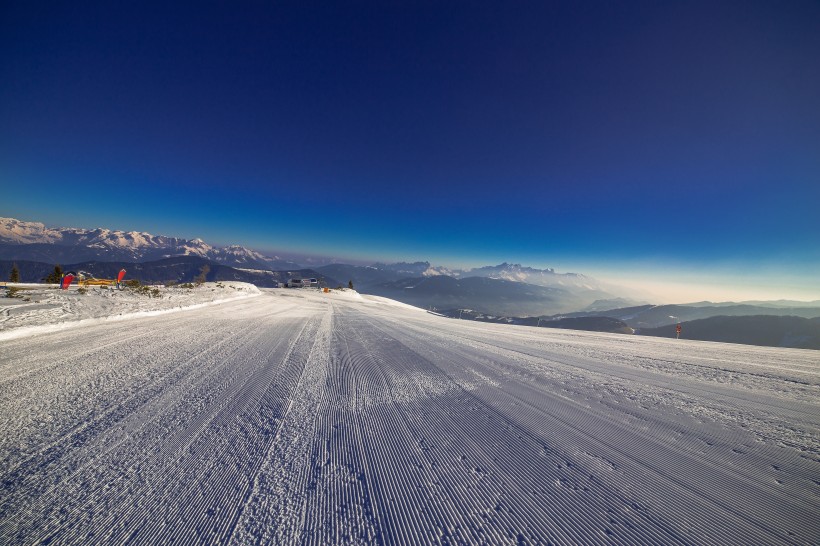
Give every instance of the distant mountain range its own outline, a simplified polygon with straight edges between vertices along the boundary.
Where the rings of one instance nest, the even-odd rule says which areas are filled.
[[[387,282],[374,282],[363,288],[354,284],[362,292],[383,296],[427,309],[468,308],[487,313],[536,316],[551,312],[581,308],[600,297],[600,292],[569,287],[565,288],[544,287],[506,280],[477,277],[458,279],[444,275],[413,277]],[[210,281],[229,280],[249,282],[261,287],[270,287],[293,278],[317,278],[327,287],[347,286],[350,277],[330,274],[346,272],[346,268],[300,268],[277,270],[232,267],[212,262],[206,258],[188,255],[141,262],[111,261],[87,261],[61,264],[64,271],[84,272],[98,278],[114,278],[121,267],[126,269],[128,279],[137,279],[144,283],[191,282],[207,264],[209,269],[206,279]],[[18,267],[22,282],[39,282],[54,270],[54,263],[23,260],[0,260],[0,277],[7,278],[14,264]],[[380,270],[373,270],[375,277],[384,278]],[[403,273],[392,272],[398,277]]]
[[[595,279],[574,273],[557,273],[552,269],[541,270],[508,263],[466,270],[437,267],[427,262],[378,264],[370,266],[358,266],[346,264],[332,264],[315,268],[316,270],[335,278],[352,281],[355,288],[363,292],[387,297],[428,309],[468,308],[484,313],[526,315],[538,315],[573,311],[585,308],[597,301],[612,301],[616,296]],[[614,299],[619,302],[635,303],[628,299]]]
[[[238,245],[219,247],[211,246],[199,238],[191,240],[133,231],[128,232],[98,228],[93,230],[78,228],[48,228],[43,223],[22,221],[10,218],[0,218],[0,257],[9,260],[23,260],[54,263],[90,261],[109,261],[146,262],[174,256],[195,256],[206,259],[214,263],[228,266],[276,270],[301,267],[296,263],[276,257],[270,257]]]
[[[571,287],[548,287],[500,279],[481,277],[456,278],[442,275],[428,277],[410,278],[367,286],[367,292],[397,300],[427,309],[468,308],[484,313],[505,314],[538,315],[550,312],[582,308],[603,295],[600,291]]]
[[[634,330],[622,321],[608,317],[594,316],[587,317],[567,318],[550,320],[539,317],[513,317],[488,314],[468,309],[450,309],[439,311],[439,314],[457,319],[525,326],[553,328],[615,333],[628,334],[633,334]]]
[[[252,277],[259,286],[268,286],[275,280],[288,280],[279,273],[290,271],[297,275],[330,279],[345,285],[351,280],[358,291],[385,296],[425,308],[466,307],[487,312],[535,315],[576,311],[601,300],[611,300],[619,296],[594,279],[575,273],[557,273],[552,269],[539,269],[508,263],[471,269],[450,269],[425,262],[376,263],[371,266],[360,266],[338,263],[310,269],[276,256],[271,257],[239,245],[215,247],[200,239],[184,239],[134,231],[127,232],[107,229],[51,228],[39,223],[0,217],[0,260],[30,262],[26,267],[32,270],[46,268],[50,271],[55,263],[88,267],[93,262],[99,268],[103,262],[143,265],[127,268],[134,275],[141,275],[148,281],[166,279],[154,274],[156,263],[174,257],[197,257],[219,266],[233,268],[243,273],[229,272],[219,267],[211,267],[214,276],[218,270],[226,281]],[[196,271],[181,272],[181,268],[194,267],[191,262],[175,261],[175,269],[168,279],[186,278],[196,276]],[[633,300],[617,300],[634,304]],[[31,278],[40,279],[32,272]],[[33,266],[35,262],[45,266]]]
[[[749,306],[731,306],[757,312],[765,311],[769,314],[757,314],[728,316],[719,314],[705,318],[682,322],[682,339],[709,341],[789,348],[820,349],[820,308],[813,308],[805,311],[814,318],[772,314],[781,309],[747,305]],[[456,319],[536,327],[567,329],[676,338],[675,322],[652,328],[633,329],[626,321],[608,316],[590,315],[570,317],[522,317],[492,315],[468,309],[448,309],[438,313]],[[703,306],[701,313],[719,313],[720,306]]]
[[[768,302],[721,304],[717,305],[710,302],[704,302],[700,304],[670,305],[645,305],[598,311],[589,311],[569,313],[552,316],[547,318],[553,319],[596,316],[605,316],[621,320],[633,328],[638,330],[661,327],[667,325],[719,316],[749,316],[753,315],[792,316],[807,318],[812,318],[820,316],[820,304],[813,306],[806,305],[782,306],[764,305]]]
[[[808,301],[784,300],[780,300],[764,301],[756,300],[737,302],[722,302],[718,303],[706,301],[691,303],[681,304],[682,306],[695,307],[730,307],[740,305],[748,305],[769,308],[788,308],[811,307],[820,308],[820,300]]]
[[[608,287],[596,279],[577,273],[556,273],[553,268],[539,269],[505,262],[494,266],[487,266],[465,270],[456,270],[454,277],[480,277],[524,283],[538,286],[571,289],[579,289],[599,292],[606,295]]]
[[[239,281],[252,283],[260,287],[271,287],[284,282],[291,278],[316,278],[326,286],[333,287],[340,286],[340,282],[312,269],[295,269],[278,271],[236,268],[212,262],[199,256],[177,256],[154,261],[138,262],[94,261],[62,264],[63,271],[84,272],[96,278],[107,279],[115,278],[120,269],[126,269],[126,279],[135,279],[145,284],[174,282],[179,283],[191,282],[200,274],[204,266],[208,267],[206,281]],[[55,269],[53,263],[36,262],[20,260],[0,260],[0,274],[5,278],[15,263],[18,268],[22,282],[39,282]]]
[[[418,262],[410,263],[402,262],[394,264],[377,263],[370,266],[357,266],[346,264],[332,264],[315,268],[339,278],[347,278],[363,289],[367,289],[374,285],[409,278],[428,278],[445,276],[457,279],[476,278],[485,278],[533,285],[545,287],[594,291],[611,296],[610,291],[615,287],[610,287],[590,277],[576,273],[556,273],[552,268],[538,269],[515,264],[503,263],[498,265],[467,269],[452,269],[432,265],[428,262]],[[619,302],[634,303],[634,300],[621,298]]]
[[[795,316],[753,315],[751,316],[716,316],[682,323],[682,338],[687,339],[767,346],[811,349],[820,349],[820,317],[810,319]],[[640,335],[672,338],[676,337],[675,329],[671,326],[641,329]]]
[[[820,302],[768,301],[740,302],[700,302],[676,305],[637,305],[613,288],[587,276],[506,263],[470,269],[450,269],[421,262],[361,266],[339,263],[310,268],[237,245],[216,248],[202,241],[104,229],[48,228],[41,224],[0,217],[0,280],[6,280],[15,262],[24,282],[41,282],[59,262],[65,270],[82,271],[99,278],[114,278],[121,268],[127,269],[126,279],[137,279],[144,283],[192,282],[207,265],[207,281],[231,280],[249,282],[261,287],[274,286],[291,278],[318,278],[324,287],[346,286],[350,280],[360,292],[383,296],[458,318],[499,323],[669,337],[674,337],[674,323],[683,323],[683,338],[820,350]]]
[[[41,223],[0,217],[0,280],[7,279],[13,262],[17,263],[23,282],[39,282],[59,263],[67,270],[84,271],[101,278],[113,278],[122,267],[128,271],[127,277],[146,282],[191,282],[207,264],[207,280],[239,280],[266,288],[293,278],[316,278],[329,287],[346,286],[350,280],[360,292],[378,295],[461,318],[494,322],[625,333],[633,331],[647,335],[669,335],[669,325],[682,322],[691,340],[701,335],[698,321],[710,319],[705,325],[713,330],[699,339],[733,340],[746,338],[729,333],[736,329],[731,319],[711,320],[715,317],[784,316],[782,324],[771,319],[756,318],[746,330],[753,331],[760,324],[768,324],[773,332],[793,318],[812,319],[820,316],[820,302],[701,302],[677,305],[640,305],[613,287],[579,273],[557,273],[553,268],[541,269],[508,263],[469,269],[451,269],[422,262],[378,263],[366,266],[338,263],[312,268],[237,245],[217,247],[198,239],[191,240],[133,231],[127,232],[106,229],[50,228]],[[803,330],[791,328],[798,334],[783,334],[777,343],[793,346],[792,340],[804,338]]]

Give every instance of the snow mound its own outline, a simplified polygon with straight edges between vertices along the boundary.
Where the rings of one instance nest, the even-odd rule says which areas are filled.
[[[256,286],[241,282],[209,282],[192,288],[155,286],[142,291],[126,288],[119,290],[107,287],[88,287],[84,293],[77,285],[64,291],[53,285],[31,284],[13,284],[17,289],[13,297],[0,298],[0,340],[22,337],[103,321],[120,320],[143,316],[148,316],[202,307],[236,299],[255,296],[262,294]]]

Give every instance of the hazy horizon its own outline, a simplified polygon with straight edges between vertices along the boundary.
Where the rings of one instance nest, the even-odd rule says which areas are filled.
[[[61,226],[145,231],[304,257],[341,257],[349,261],[420,261],[461,268],[508,262],[581,273],[653,294],[658,300],[820,299],[820,147],[820,69],[820,4],[798,0],[787,5],[755,0],[739,4],[697,1],[681,5],[655,2],[461,6],[310,3],[243,6],[62,5],[44,9],[30,2],[5,5],[0,22],[0,214]]]
[[[239,240],[216,245],[238,244],[271,256],[275,255],[307,267],[314,267],[334,263],[368,266],[376,263],[427,262],[436,267],[465,270],[505,263],[540,269],[553,269],[558,273],[579,273],[627,290],[623,296],[656,304],[688,303],[707,301],[718,303],[732,301],[764,301],[791,300],[807,302],[820,301],[820,282],[817,277],[809,274],[802,275],[798,272],[757,267],[752,270],[739,264],[718,263],[702,268],[681,264],[663,267],[648,261],[621,262],[607,268],[590,261],[529,262],[523,259],[490,257],[486,260],[449,260],[445,257],[434,259],[422,256],[399,257],[386,255],[366,257],[315,254],[285,251],[248,245]],[[50,228],[110,229],[116,231],[135,231],[180,238],[179,234],[157,232],[147,229],[124,229],[96,224],[76,225],[46,222],[31,218],[19,218],[0,208],[0,217],[14,218],[26,222],[39,222]],[[209,244],[216,244],[205,237],[199,237]],[[181,237],[189,240],[197,237]]]

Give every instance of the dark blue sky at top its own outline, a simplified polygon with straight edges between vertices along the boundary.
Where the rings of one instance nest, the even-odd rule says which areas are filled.
[[[544,266],[638,260],[700,265],[729,260],[749,267],[777,263],[810,271],[820,263],[820,2],[714,2],[359,2],[89,3],[3,2],[0,18],[0,215],[60,225],[141,230],[274,250],[376,259],[427,259],[451,265],[509,260]]]

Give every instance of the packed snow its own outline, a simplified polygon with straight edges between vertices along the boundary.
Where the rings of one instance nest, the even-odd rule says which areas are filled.
[[[261,294],[258,288],[252,284],[239,282],[216,282],[195,286],[190,284],[170,287],[160,286],[145,286],[137,290],[131,288],[117,289],[112,286],[91,286],[83,288],[75,284],[65,291],[57,285],[14,283],[3,283],[5,287],[12,287],[14,297],[0,298],[0,340],[75,327],[77,321],[82,321],[82,327],[100,321],[114,321],[188,309]],[[0,286],[0,297],[5,292],[4,286]]]
[[[4,306],[0,350],[0,544],[516,544],[819,544],[820,532],[820,352],[769,348],[458,321],[389,300],[346,291],[268,289],[226,283],[190,289],[176,288],[159,298],[103,290],[82,295],[45,290],[28,308]]]

